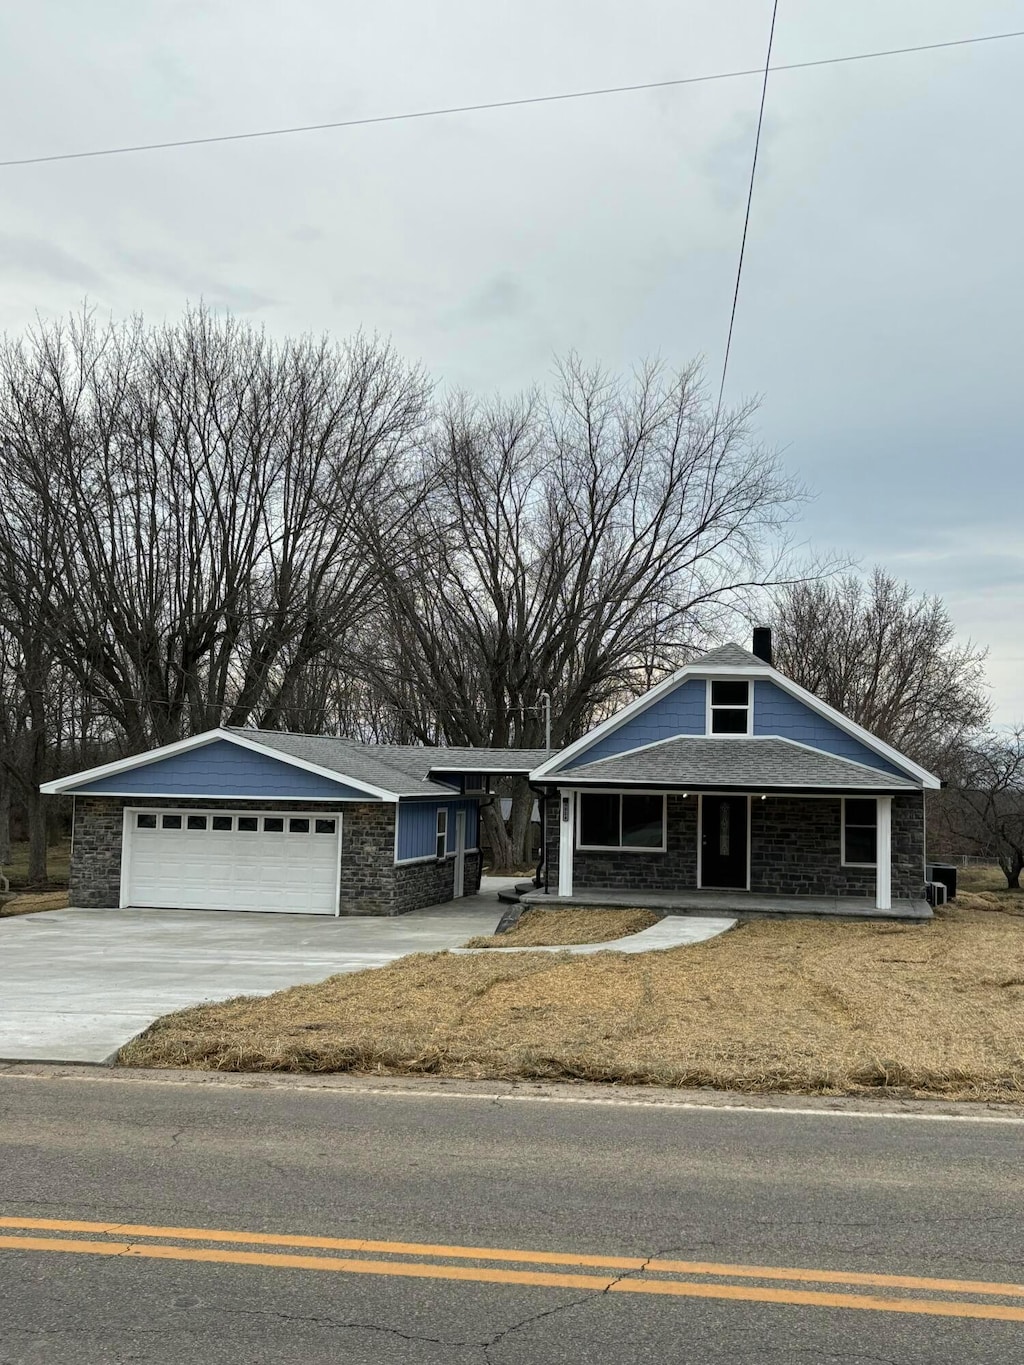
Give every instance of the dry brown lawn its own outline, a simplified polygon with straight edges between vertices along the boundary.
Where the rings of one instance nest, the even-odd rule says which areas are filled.
[[[8,917],[66,908],[68,904],[68,895],[66,891],[55,891],[57,892],[19,893],[8,899],[0,898],[0,918]]]
[[[576,907],[550,910],[538,908],[527,909],[511,930],[505,933],[470,938],[464,946],[471,948],[565,946],[609,941],[639,932],[658,922],[661,917],[650,911],[638,909],[593,909]]]
[[[840,1094],[891,1093],[962,1099],[1024,1100],[1024,920],[1013,897],[1007,910],[950,908],[928,925],[759,919],[705,943],[645,954],[417,954],[385,967],[276,993],[190,1009],[159,1021],[119,1053],[123,1065],[239,1070],[353,1071],[481,1078],[541,1078]]]

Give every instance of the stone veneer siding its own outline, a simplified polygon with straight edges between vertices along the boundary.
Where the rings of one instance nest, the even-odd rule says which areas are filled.
[[[394,865],[396,807],[392,803],[310,801],[301,808],[342,814],[342,843],[340,908],[343,915],[394,915],[451,899],[454,880],[454,859]],[[119,902],[124,807],[258,811],[285,809],[290,804],[256,800],[228,801],[173,798],[79,797],[75,798],[75,825],[69,889],[70,904],[83,908],[116,908]],[[481,861],[479,852],[466,853],[464,894],[474,894],[480,887]]]
[[[864,896],[873,900],[875,893],[875,869],[841,866],[840,798],[803,798],[771,796],[763,802],[756,797],[751,802],[751,892],[764,894]],[[697,798],[669,792],[667,819],[667,852],[646,853],[576,851],[574,858],[574,889],[675,890],[696,889]],[[892,898],[923,899],[925,887],[924,794],[915,792],[895,795],[892,804]],[[546,838],[548,888],[557,893],[559,854],[559,801],[551,799],[548,803]]]

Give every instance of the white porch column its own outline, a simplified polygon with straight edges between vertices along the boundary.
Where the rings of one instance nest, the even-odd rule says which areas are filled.
[[[891,796],[880,796],[876,798],[877,816],[876,885],[876,909],[888,910],[892,907],[891,884],[891,812],[892,800]]]
[[[559,861],[558,896],[568,896],[573,895],[573,868],[576,798],[576,792],[559,790]]]

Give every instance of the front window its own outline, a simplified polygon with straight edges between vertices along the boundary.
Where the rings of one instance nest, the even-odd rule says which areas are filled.
[[[749,734],[749,714],[750,708],[749,683],[745,681],[712,680],[710,686],[710,734]]]
[[[661,794],[596,793],[581,793],[579,800],[578,846],[586,848],[604,848],[659,851],[665,848],[665,799]]]
[[[847,799],[843,803],[843,863],[850,865],[875,866],[877,861],[877,802],[873,799]]]

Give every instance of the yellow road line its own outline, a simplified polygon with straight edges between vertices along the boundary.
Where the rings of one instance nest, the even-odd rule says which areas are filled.
[[[556,1266],[580,1266],[624,1272],[645,1269],[649,1272],[747,1279],[762,1279],[879,1288],[891,1288],[948,1293],[1024,1297],[1024,1285],[1017,1284],[873,1273],[676,1260],[648,1260],[642,1257],[552,1252],[300,1235],[58,1219],[33,1219],[10,1216],[0,1218],[0,1228],[112,1235],[298,1248],[441,1258],[522,1263]]]
[[[969,1301],[918,1300],[746,1285],[616,1279],[603,1276],[515,1270],[498,1267],[389,1262],[149,1244],[12,1236],[0,1238],[0,1248],[189,1262],[253,1266],[422,1279],[587,1290],[597,1292],[629,1293],[877,1311],[921,1315],[1024,1322],[1024,1307]]]

